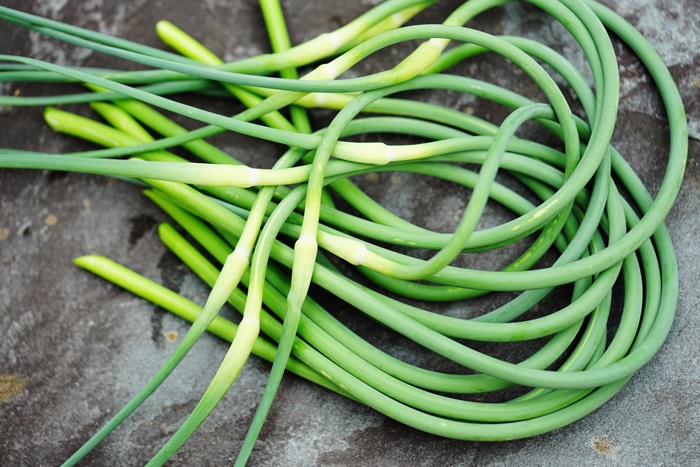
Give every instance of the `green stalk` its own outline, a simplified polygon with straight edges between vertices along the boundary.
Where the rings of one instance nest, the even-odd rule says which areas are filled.
[[[202,307],[171,290],[105,257],[93,255],[79,257],[74,259],[74,264],[116,285],[169,311],[177,316],[190,322],[194,322],[201,313]],[[316,384],[338,392],[342,392],[306,365],[293,358],[288,361],[288,370]],[[238,329],[238,324],[217,315],[207,328],[208,332],[229,342],[233,340]],[[269,362],[273,362],[278,347],[259,336],[253,346],[252,353]],[[246,297],[237,289],[228,302],[237,308],[242,307]]]
[[[281,6],[277,0],[260,0],[259,3],[270,41],[271,46],[273,53],[279,53],[288,50],[292,48],[291,41],[289,37]],[[312,129],[308,114],[305,109],[298,106],[290,106],[290,116],[296,130],[302,133],[311,133]],[[281,77],[285,79],[290,79],[294,80],[299,78],[299,74],[295,68],[286,68],[279,71]]]
[[[162,41],[173,48],[184,56],[206,65],[217,66],[225,64],[222,60],[205,47],[183,31],[171,23],[163,20],[157,23],[156,30]],[[227,83],[222,84],[228,91],[248,108],[254,107],[261,103],[262,99],[256,95],[240,87]],[[296,127],[292,124],[279,112],[275,111],[260,116],[260,119],[269,127],[287,131],[298,131]]]

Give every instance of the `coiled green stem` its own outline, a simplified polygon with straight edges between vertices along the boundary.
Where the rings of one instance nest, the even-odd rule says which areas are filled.
[[[213,289],[201,311],[107,260],[92,256],[77,259],[75,263],[174,311],[186,308],[194,324],[169,360],[140,393],[66,463],[76,463],[135,410],[164,381],[208,327],[222,324],[216,312],[228,300],[244,315],[236,330],[225,335],[233,343],[193,413],[148,465],[162,465],[192,435],[231,387],[251,351],[274,361],[269,385],[237,461],[246,463],[285,367],[414,428],[449,438],[492,441],[534,436],[573,422],[605,403],[660,349],[673,321],[678,293],[677,262],[664,221],[678,193],[686,162],[688,138],[683,105],[669,72],[644,38],[619,16],[592,0],[529,0],[565,27],[580,47],[592,75],[592,87],[564,56],[528,38],[495,36],[466,26],[477,16],[510,0],[469,0],[446,16],[443,25],[402,25],[433,1],[389,0],[344,27],[294,47],[290,44],[279,3],[262,1],[274,52],[228,64],[171,23],[157,25],[162,40],[186,57],[76,28],[0,7],[0,18],[70,42],[152,68],[140,73],[64,67],[27,57],[1,55],[0,80],[79,81],[94,92],[48,97],[0,96],[0,105],[51,105],[44,117],[55,130],[91,141],[107,149],[60,155],[2,149],[0,167],[80,171],[127,178],[149,186],[146,193],[200,244],[193,247],[169,225],[159,228],[164,243]],[[653,199],[632,169],[611,143],[616,120],[620,78],[609,31],[623,40],[646,68],[659,91],[668,119],[670,139],[666,173]],[[467,191],[470,197],[453,233],[435,232],[400,217],[362,191],[353,178],[387,172],[419,174]],[[405,361],[363,339],[312,297],[316,287],[458,370],[446,372]],[[539,97],[525,96],[473,77],[460,76],[450,68],[485,53],[499,54],[539,87]],[[274,167],[253,167],[235,159],[203,139],[227,130],[286,147]],[[509,110],[500,124],[413,97],[420,91],[448,91],[468,95]],[[492,292],[516,292],[503,303],[467,318],[426,310],[414,301],[466,302]],[[233,118],[176,101],[171,93],[196,92],[222,96],[224,88],[248,107]],[[364,76],[342,77],[383,49],[421,41],[394,66]],[[479,341],[494,345],[530,342],[530,352],[518,361],[479,349]],[[462,260],[482,251],[504,252],[502,266],[485,269],[464,266]],[[55,105],[90,101],[107,125],[57,109]],[[479,229],[489,205],[501,205],[511,217],[496,225]],[[318,107],[335,112],[326,127],[313,128],[307,115]],[[566,290],[566,304],[536,312],[551,295]],[[203,124],[193,131],[171,121],[163,110]],[[528,125],[555,142],[550,145],[528,139],[522,130]],[[204,162],[191,162],[167,150],[179,145]],[[521,386],[515,397],[498,401],[500,389]],[[470,394],[494,393],[495,403],[469,399]],[[619,307],[612,300],[616,283],[622,292]],[[567,92],[574,96],[581,110],[574,112]],[[219,263],[216,267],[199,251],[200,247]],[[297,66],[312,69],[299,79]]]

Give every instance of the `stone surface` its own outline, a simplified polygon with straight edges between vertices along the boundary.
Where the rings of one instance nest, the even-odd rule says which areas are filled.
[[[200,302],[208,291],[157,241],[156,225],[167,218],[143,197],[134,185],[96,176],[17,170],[0,170],[0,465],[57,465],[75,450],[130,398],[164,362],[188,327],[181,320],[72,266],[73,257],[91,253],[104,254]],[[700,279],[698,217],[700,206],[700,6],[696,0],[609,0],[605,1],[638,28],[658,50],[679,85],[687,106],[691,140],[687,172],[677,203],[667,222],[679,255],[681,290],[677,319],[662,350],[616,397],[591,415],[574,424],[533,439],[494,444],[452,441],[420,433],[295,377],[286,377],[253,455],[251,465],[696,465],[700,460],[700,369],[699,323],[694,314],[700,304],[697,284]],[[71,2],[4,0],[5,5],[160,47],[152,26],[161,18],[172,20],[229,60],[264,52],[268,47],[257,2],[250,0],[208,0],[200,2],[153,0]],[[195,404],[227,348],[224,342],[207,335],[160,390],[85,460],[84,465],[142,465],[175,430]],[[663,116],[646,76],[624,48],[619,46],[623,93],[615,143],[653,192],[663,177],[665,137]],[[254,358],[248,363],[233,391],[200,429],[173,458],[172,465],[228,465],[238,449],[266,381],[269,365]],[[52,133],[42,122],[40,108],[0,108],[0,146],[64,153],[91,146]],[[378,2],[313,2],[283,0],[295,44],[346,22]],[[107,66],[109,59],[3,23],[0,27],[0,53],[21,54],[65,64]],[[561,30],[536,10],[512,4],[485,16],[478,26],[497,32],[518,33],[523,30],[572,52],[574,64],[580,58]],[[424,218],[431,228],[449,228],[463,203],[457,195],[440,200],[445,191],[425,189],[427,199],[391,199],[404,215]],[[215,142],[245,160],[274,160],[278,147],[260,145],[244,137],[226,135]],[[499,63],[483,59],[470,68],[506,85],[521,86],[519,75],[499,72]],[[447,93],[433,97],[468,111],[490,112],[474,101]],[[44,91],[42,85],[0,85],[0,92],[30,95]],[[446,0],[422,18],[436,22],[459,1]],[[424,207],[445,202],[444,219]],[[223,113],[236,111],[228,103],[211,103]]]

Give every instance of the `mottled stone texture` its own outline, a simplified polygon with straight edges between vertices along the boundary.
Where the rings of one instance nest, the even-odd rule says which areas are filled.
[[[132,184],[94,176],[3,169],[0,173],[0,465],[57,465],[86,440],[140,388],[174,349],[174,341],[188,329],[179,319],[72,266],[72,258],[89,252],[107,255],[201,303],[207,291],[158,241],[155,226],[166,219]],[[681,291],[678,316],[665,347],[614,399],[584,420],[539,438],[496,444],[459,442],[422,434],[295,377],[286,377],[252,458],[252,465],[690,465],[700,463],[700,348],[697,344],[700,267],[698,215],[700,208],[700,100],[700,5],[697,0],[604,0],[652,41],[677,81],[687,105],[691,139],[688,173],[668,224],[680,257]],[[186,29],[229,61],[269,50],[257,2],[250,0],[41,1],[5,0],[2,4],[161,47],[152,28],[158,19],[166,18]],[[227,348],[222,341],[207,335],[159,392],[85,460],[85,465],[142,465],[176,429],[194,405]],[[653,192],[659,185],[664,172],[666,139],[663,114],[646,75],[624,47],[618,46],[623,90],[615,143]],[[265,383],[268,365],[252,358],[230,395],[175,457],[171,465],[228,465],[239,447]],[[85,144],[54,134],[42,122],[40,108],[0,108],[0,146],[63,152],[88,148]],[[377,2],[284,0],[294,43],[345,23]],[[479,27],[501,33],[529,33],[570,53],[575,64],[582,61],[560,27],[533,8],[512,4],[481,17]],[[24,54],[59,63],[106,66],[111,60],[2,23],[0,27],[0,53]],[[435,229],[453,228],[455,214],[465,205],[458,194],[420,185],[423,199],[405,193],[386,199],[398,211]],[[241,136],[218,137],[215,142],[242,159],[269,162],[280,153],[278,147],[261,145]],[[472,62],[463,69],[527,93],[520,73],[502,70],[500,63],[486,58]],[[462,109],[498,118],[498,112],[470,99],[445,93],[432,97]],[[37,94],[45,90],[40,84],[0,85],[1,93]],[[421,18],[435,22],[460,2],[447,0]],[[395,191],[397,184],[414,182],[398,177],[373,186]],[[231,103],[207,102],[223,113],[236,111]],[[390,52],[382,60],[393,60]]]

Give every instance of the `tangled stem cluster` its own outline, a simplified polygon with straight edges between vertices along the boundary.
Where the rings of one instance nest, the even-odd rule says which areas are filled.
[[[608,401],[661,347],[673,321],[678,293],[677,265],[664,220],[679,190],[688,148],[684,109],[670,74],[644,38],[619,16],[592,0],[527,0],[560,22],[581,48],[592,77],[592,85],[564,56],[546,45],[524,37],[496,36],[471,27],[471,19],[510,0],[468,0],[448,15],[442,24],[403,25],[436,0],[387,0],[342,28],[292,48],[278,3],[261,1],[274,52],[227,63],[170,22],[159,22],[156,30],[172,53],[0,7],[0,18],[60,39],[145,66],[140,72],[60,66],[29,57],[1,55],[0,81],[84,82],[88,91],[47,97],[0,96],[0,105],[46,105],[45,120],[55,130],[91,141],[105,148],[63,155],[0,150],[0,167],[78,171],[120,177],[146,185],[145,193],[199,244],[194,246],[170,224],[160,226],[162,242],[212,288],[205,305],[198,305],[102,256],[83,256],[74,263],[194,322],[167,363],[117,415],[66,462],[69,466],[80,460],[157,389],[207,329],[233,342],[201,400],[183,425],[152,459],[151,465],[162,465],[204,421],[232,385],[251,352],[273,362],[270,379],[237,461],[243,465],[249,456],[285,369],[422,431],[456,439],[493,441],[535,436],[576,421]],[[611,143],[619,95],[619,77],[610,31],[626,43],[651,75],[666,109],[670,138],[666,173],[655,199]],[[359,189],[352,177],[382,172],[406,172],[464,188],[470,194],[453,233],[435,232],[402,219]],[[459,369],[449,372],[424,368],[390,354],[357,335],[309,293],[312,284]],[[480,79],[453,74],[454,66],[486,53],[501,55],[538,85],[541,97],[528,97]],[[228,130],[287,147],[271,168],[247,166],[205,140]],[[471,96],[510,110],[500,124],[417,98],[417,92],[448,91]],[[463,302],[498,291],[514,293],[506,302],[467,318],[424,309],[420,302]],[[396,66],[363,76],[343,79],[343,74],[392,45],[420,42]],[[183,92],[236,98],[247,108],[231,118],[174,99]],[[491,343],[490,350],[524,341],[542,342],[519,362],[479,350],[475,343]],[[471,254],[489,250],[503,256],[505,266],[497,271],[465,267]],[[488,204],[498,204],[513,215],[505,222],[479,230]],[[59,109],[59,105],[89,103],[102,122]],[[316,108],[334,111],[327,127],[313,129],[308,116]],[[561,286],[568,289],[568,303],[543,311],[545,300]],[[237,325],[217,315],[226,301],[243,314]],[[167,111],[204,124],[191,131],[165,116]],[[554,141],[550,146],[522,135],[525,124]],[[187,150],[191,160],[168,151],[175,145]],[[470,397],[493,392],[493,402]]]

